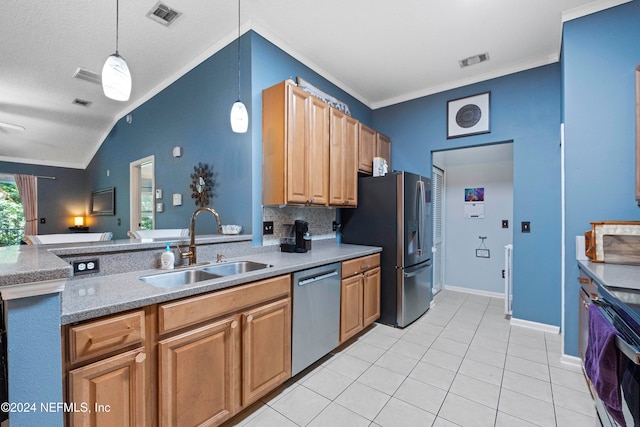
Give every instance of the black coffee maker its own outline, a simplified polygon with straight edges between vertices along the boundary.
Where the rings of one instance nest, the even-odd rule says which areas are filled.
[[[295,238],[295,253],[302,253],[307,252],[307,248],[305,242],[304,236],[308,231],[308,222],[300,220],[295,220],[294,226]]]

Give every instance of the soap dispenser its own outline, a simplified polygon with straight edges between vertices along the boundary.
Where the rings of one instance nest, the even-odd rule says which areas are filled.
[[[161,269],[167,270],[174,269],[175,256],[171,250],[170,246],[170,242],[167,242],[165,250],[166,251],[162,253],[161,258]]]

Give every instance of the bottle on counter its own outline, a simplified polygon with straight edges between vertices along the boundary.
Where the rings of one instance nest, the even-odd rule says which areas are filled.
[[[161,258],[161,269],[167,270],[174,269],[175,257],[170,247],[170,242],[167,242],[165,250],[166,251],[162,253]]]
[[[304,244],[305,248],[307,251],[311,250],[312,246],[312,242],[310,233],[306,232],[303,237]]]

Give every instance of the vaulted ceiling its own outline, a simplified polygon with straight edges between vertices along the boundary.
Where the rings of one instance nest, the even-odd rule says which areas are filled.
[[[134,84],[130,100],[124,103],[105,98],[100,85],[73,77],[79,67],[100,74],[105,59],[115,51],[115,0],[91,0],[43,1],[5,0],[0,35],[0,160],[16,162],[85,168],[117,120],[140,105],[237,37],[238,3],[232,0],[161,0],[164,4],[182,13],[169,27],[146,17],[157,4],[155,0],[120,0],[119,51],[128,63]],[[245,0],[242,4],[241,31],[254,30],[373,109],[426,95],[559,61],[562,22],[629,1],[625,0],[452,0],[445,1],[405,0],[398,2],[385,0]],[[490,60],[465,68],[460,67],[459,60],[487,52]],[[89,107],[73,104],[74,99],[90,101]]]

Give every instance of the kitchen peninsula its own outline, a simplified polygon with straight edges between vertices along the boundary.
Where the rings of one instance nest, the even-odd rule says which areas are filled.
[[[67,336],[62,333],[78,323],[118,313],[140,312],[183,298],[190,300],[201,295],[215,295],[219,291],[262,283],[284,283],[277,278],[286,278],[287,293],[290,292],[290,274],[296,271],[375,254],[381,250],[375,247],[337,244],[334,240],[315,241],[313,250],[301,255],[277,252],[277,246],[251,247],[251,235],[240,236],[204,236],[198,240],[200,259],[215,262],[217,254],[222,254],[225,262],[249,261],[271,265],[264,269],[206,280],[187,285],[165,288],[152,286],[139,280],[140,276],[163,273],[157,268],[160,254],[165,245],[164,241],[129,240],[53,247],[14,247],[0,248],[0,292],[6,301],[8,325],[8,365],[10,378],[9,401],[34,403],[36,410],[31,412],[11,412],[10,419],[12,426],[41,424],[51,426],[63,425],[66,409],[60,407],[51,411],[41,411],[41,403],[63,402],[68,362],[63,350],[69,345]],[[100,273],[73,276],[72,260],[99,259]],[[158,413],[148,413],[144,425],[156,425]],[[148,397],[152,402],[150,407],[156,408],[155,397]],[[148,330],[156,330],[156,323],[147,325]],[[152,385],[150,393],[156,393],[157,387]],[[156,355],[145,355],[151,359],[156,360]],[[146,378],[155,384],[155,379],[150,376]],[[146,372],[158,373],[153,369]]]

